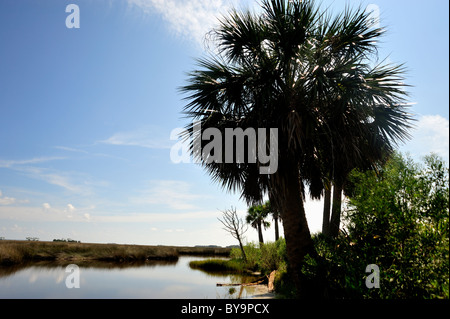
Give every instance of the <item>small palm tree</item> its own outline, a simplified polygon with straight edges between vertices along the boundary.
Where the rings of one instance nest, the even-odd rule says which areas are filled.
[[[279,238],[279,223],[277,222],[281,221],[281,216],[278,210],[274,208],[271,204],[270,200],[268,200],[262,205],[262,209],[266,212],[267,215],[272,215],[273,222],[274,222],[275,236],[275,240],[276,242]]]
[[[270,227],[270,223],[264,220],[266,219],[268,215],[268,211],[266,209],[265,210],[263,205],[257,205],[249,207],[247,217],[246,215],[246,220],[248,224],[249,224],[258,231],[258,236],[260,245],[264,244],[262,229],[266,229]]]

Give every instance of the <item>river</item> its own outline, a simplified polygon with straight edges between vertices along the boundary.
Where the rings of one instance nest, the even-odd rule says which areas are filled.
[[[46,262],[33,263],[26,266],[0,267],[0,299],[18,298],[23,299],[45,299],[49,298],[64,299],[160,299],[209,299],[248,298],[261,292],[258,288],[250,286],[246,287],[217,287],[216,283],[234,283],[249,282],[255,277],[242,276],[233,274],[219,273],[212,274],[190,268],[188,263],[192,260],[201,260],[206,258],[194,256],[182,256],[176,261],[150,261],[138,264],[90,263],[79,264],[75,267],[67,267],[69,263],[63,264],[58,264]]]

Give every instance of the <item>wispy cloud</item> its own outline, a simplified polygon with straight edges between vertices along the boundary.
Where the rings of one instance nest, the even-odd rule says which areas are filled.
[[[147,224],[161,223],[191,222],[195,220],[207,220],[212,218],[216,218],[218,212],[204,211],[199,212],[177,213],[167,214],[169,213],[134,213],[115,215],[105,215],[101,214],[91,217],[91,221],[95,222],[122,223],[149,223]],[[160,229],[159,227],[152,226],[151,230],[156,231]]]
[[[46,182],[46,183],[58,186],[72,193],[83,195],[89,195],[93,194],[92,188],[90,186],[88,181],[89,177],[82,173],[74,172],[65,172],[57,171],[45,168],[31,167],[24,167],[15,169],[19,171],[31,178],[37,179]]]
[[[168,23],[171,30],[178,36],[186,38],[194,41],[198,44],[202,43],[207,32],[211,30],[217,22],[217,18],[242,1],[234,0],[144,0],[127,0],[129,5],[139,8],[146,13],[155,13],[160,15]]]
[[[203,195],[193,194],[191,191],[191,185],[188,183],[183,181],[165,180],[158,180],[156,181],[151,181],[146,189],[140,192],[140,196],[131,198],[131,202],[135,204],[141,204],[162,205],[177,210],[188,210],[195,209],[197,206],[193,202],[205,197]]]
[[[51,161],[67,159],[64,157],[37,157],[35,158],[23,160],[4,160],[0,159],[0,168],[11,168],[17,166],[27,165],[34,164],[42,163]]]
[[[27,177],[43,181],[49,184],[58,186],[70,192],[82,195],[93,195],[93,187],[103,187],[108,185],[108,183],[104,181],[94,179],[88,174],[76,171],[64,171],[46,167],[42,165],[37,165],[52,161],[69,159],[66,157],[59,157],[53,156],[51,157],[37,157],[29,159],[19,160],[8,160],[0,159],[0,168],[6,168],[17,172]],[[5,198],[3,202],[7,202]],[[8,199],[8,201],[12,201],[12,199]]]
[[[167,133],[160,128],[153,126],[154,127],[142,128],[130,131],[122,132],[118,132],[114,134],[110,137],[106,139],[98,142],[105,144],[121,146],[133,146],[146,148],[153,149],[170,149],[173,143],[170,139],[170,134]]]
[[[51,161],[60,160],[66,159],[66,157],[36,157],[36,158],[21,160],[0,160],[0,168],[6,168],[14,170],[22,173],[29,177],[45,181],[45,182],[65,188],[67,190],[78,193],[86,193],[86,188],[75,184],[71,182],[69,177],[67,173],[65,174],[58,172],[50,170],[46,168],[35,166],[35,165]]]
[[[108,185],[107,181],[95,180],[88,174],[78,172],[66,171],[62,171],[48,168],[29,165],[23,165],[21,164],[40,163],[43,161],[36,161],[30,160],[28,161],[4,161],[4,165],[0,167],[7,168],[15,171],[26,177],[42,181],[49,184],[61,187],[65,190],[75,194],[87,196],[94,194],[94,187],[104,187]],[[6,198],[2,201],[6,202]],[[8,199],[8,201],[12,201],[12,199]]]
[[[69,147],[63,146],[62,146],[56,146],[53,148],[66,151],[71,152],[87,154],[89,153],[85,150]]]
[[[59,221],[82,222],[107,223],[115,223],[119,224],[128,223],[135,223],[139,224],[146,223],[150,224],[154,231],[161,230],[165,223],[173,224],[174,229],[181,229],[182,224],[174,225],[177,223],[200,221],[211,219],[215,220],[218,214],[218,211],[203,211],[176,213],[136,213],[130,212],[128,213],[114,214],[98,210],[95,206],[89,206],[81,207],[75,206],[70,203],[64,206],[55,206],[49,203],[44,203],[41,205],[34,205],[0,206],[0,220],[23,221],[31,222],[35,221],[44,222],[55,222]]]
[[[107,158],[114,159],[122,160],[126,160],[125,158],[109,154],[96,152],[94,151],[89,151],[81,148],[77,148],[64,146],[54,146],[53,148],[66,152],[74,153],[73,154],[74,156],[78,155],[79,157],[77,158],[81,158],[85,159],[97,157]],[[109,142],[113,142],[115,141],[110,141],[108,140],[110,139],[102,141],[93,143],[92,145],[87,145],[87,147],[92,148],[90,147],[95,146],[99,143],[112,144]]]

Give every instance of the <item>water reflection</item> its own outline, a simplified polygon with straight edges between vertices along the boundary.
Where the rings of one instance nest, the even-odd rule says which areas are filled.
[[[0,267],[0,298],[81,298],[85,299],[94,298],[110,299],[115,298],[145,298],[152,299],[163,298],[174,299],[235,298],[240,297],[245,298],[254,294],[254,287],[237,287],[230,289],[232,287],[216,287],[216,283],[250,282],[255,277],[241,276],[227,273],[207,273],[189,268],[189,261],[204,259],[200,257],[184,256],[175,261],[152,261],[128,263],[98,262],[64,262],[60,263],[48,262],[39,262],[26,265],[4,267]],[[67,289],[65,282],[67,277],[66,266],[71,263],[78,264],[80,271],[80,288]]]
[[[81,260],[76,262],[67,260],[57,261],[41,261],[27,262],[15,265],[7,266],[0,266],[0,278],[10,276],[17,272],[30,267],[41,268],[64,268],[70,264],[74,264],[74,263],[78,266],[86,269],[90,268],[107,269],[119,269],[143,267],[170,266],[176,266],[178,260],[152,260],[142,261],[120,262],[105,261],[91,260]]]

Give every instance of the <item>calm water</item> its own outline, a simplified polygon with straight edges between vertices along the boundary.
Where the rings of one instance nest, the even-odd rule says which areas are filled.
[[[80,298],[84,299],[95,298],[107,299],[120,298],[144,298],[153,299],[162,298],[173,299],[238,298],[239,294],[241,298],[251,297],[257,290],[253,287],[236,287],[234,292],[228,287],[216,287],[216,283],[248,282],[255,278],[225,274],[209,274],[199,270],[194,270],[189,267],[189,261],[205,259],[201,257],[183,256],[175,262],[150,262],[134,265],[101,264],[89,264],[83,265],[79,264],[79,288],[67,288],[66,279],[74,273],[66,272],[66,265],[59,265],[48,263],[33,264],[26,267],[0,267],[0,299],[7,298],[70,298],[75,299]]]

